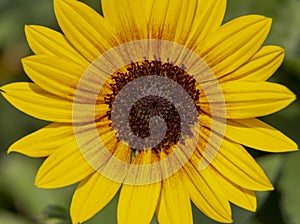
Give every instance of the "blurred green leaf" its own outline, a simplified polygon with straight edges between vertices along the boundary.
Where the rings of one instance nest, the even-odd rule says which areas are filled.
[[[279,189],[282,194],[282,200],[281,207],[285,218],[288,224],[296,224],[300,223],[300,196],[299,192],[300,180],[299,176],[300,164],[300,152],[290,154],[285,162],[285,166],[283,168],[282,175],[279,182]]]
[[[1,210],[0,211],[0,224],[33,224],[28,220],[24,219],[24,218],[7,211]]]
[[[71,220],[69,214],[68,209],[55,205],[50,205],[44,209],[44,212],[40,215],[35,217],[34,223],[37,224],[67,224],[71,223]]]
[[[43,189],[36,188],[34,185],[35,174],[41,162],[41,160],[26,157],[22,155],[12,153],[11,155],[6,155],[1,159],[0,168],[0,174],[1,178],[0,181],[1,188],[6,189],[10,192],[11,196],[14,200],[15,205],[17,210],[21,213],[27,214],[28,216],[33,217],[43,213],[44,209],[50,205],[58,205],[67,208],[69,207],[72,196],[72,192],[75,186],[72,186],[60,189],[47,190]]]
[[[43,213],[48,217],[54,218],[67,219],[68,219],[69,215],[67,210],[65,208],[55,205],[50,205],[45,208]]]

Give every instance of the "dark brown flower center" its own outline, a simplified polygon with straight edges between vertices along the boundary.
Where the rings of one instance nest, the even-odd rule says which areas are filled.
[[[128,117],[129,125],[132,133],[140,138],[146,138],[151,135],[150,120],[154,117],[159,117],[163,119],[166,124],[166,133],[162,141],[157,146],[152,148],[153,152],[159,152],[161,149],[167,152],[179,141],[182,130],[181,120],[182,116],[190,116],[189,113],[194,108],[185,108],[186,112],[187,113],[179,115],[178,111],[174,105],[167,99],[161,96],[154,95],[155,93],[151,94],[152,81],[143,87],[145,91],[151,93],[146,96],[141,98],[131,107]],[[193,102],[197,110],[200,111],[199,103],[200,91],[194,78],[187,73],[184,69],[167,62],[165,63],[157,60],[151,61],[145,60],[141,62],[131,63],[128,67],[126,73],[118,72],[111,77],[112,81],[110,85],[112,90],[112,93],[105,95],[105,103],[108,104],[110,109],[107,113],[108,118],[111,119],[113,103],[122,88],[134,80],[142,77],[151,76],[158,76],[167,78],[179,84],[188,94]],[[119,123],[117,124],[113,124],[113,128],[117,131],[117,134],[125,131],[124,124]],[[180,94],[172,96],[180,103],[181,98]],[[128,94],[122,97],[129,98],[130,94]],[[187,127],[191,127],[194,123],[190,123]],[[183,130],[187,133],[188,133],[188,130]],[[196,123],[196,119],[192,121]],[[124,113],[128,113],[125,110]]]

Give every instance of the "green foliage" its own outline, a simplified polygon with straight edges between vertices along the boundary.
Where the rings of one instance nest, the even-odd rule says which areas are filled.
[[[293,153],[286,158],[284,168],[283,168],[278,187],[282,194],[282,200],[280,206],[283,211],[284,217],[288,224],[296,224],[300,223],[300,197],[299,190],[300,182],[299,173],[300,167],[299,163],[300,159],[300,153]]]

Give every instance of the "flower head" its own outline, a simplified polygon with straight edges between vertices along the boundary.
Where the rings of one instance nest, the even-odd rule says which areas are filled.
[[[262,46],[271,26],[271,19],[262,16],[254,15],[240,17],[222,25],[226,4],[226,0],[189,0],[159,0],[146,1],[130,0],[102,0],[104,17],[79,1],[71,0],[54,0],[55,13],[63,34],[41,26],[26,26],[27,41],[35,54],[22,60],[24,70],[34,83],[14,83],[1,87],[1,94],[18,109],[34,117],[53,123],[27,136],[13,144],[9,150],[35,157],[47,157],[37,174],[36,185],[43,188],[55,188],[70,185],[79,182],[71,204],[72,223],[81,223],[89,219],[104,207],[121,188],[118,209],[118,223],[149,223],[156,212],[159,223],[192,223],[191,201],[206,215],[219,222],[231,222],[230,202],[253,212],[256,208],[255,191],[273,190],[272,185],[262,170],[243,146],[270,152],[296,151],[297,145],[282,133],[256,118],[276,112],[290,104],[296,96],[284,86],[266,81],[276,70],[284,58],[284,50],[276,46]]]

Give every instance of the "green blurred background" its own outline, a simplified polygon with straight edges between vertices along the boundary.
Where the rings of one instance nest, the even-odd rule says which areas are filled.
[[[30,158],[14,153],[7,155],[6,151],[11,144],[18,139],[42,127],[48,123],[30,117],[18,111],[0,96],[0,224],[66,224],[70,223],[69,213],[68,209],[75,186],[53,190],[37,189],[34,185],[34,178],[38,168],[43,160]],[[236,224],[300,224],[300,153],[273,154],[257,153],[249,149],[267,173],[276,188],[274,192],[258,193],[258,210],[255,214],[233,206],[233,217]],[[286,49],[286,58],[284,63],[271,80],[284,84],[300,97],[300,0],[229,0],[225,21],[247,14],[261,14],[273,18],[273,27],[265,44],[280,45]],[[59,30],[53,11],[53,0],[0,0],[0,86],[15,81],[29,81],[22,69],[20,63],[22,57],[32,54],[27,45],[24,34],[24,24],[31,24],[43,25]],[[279,113],[262,118],[288,135],[300,145],[300,99]],[[86,224],[103,223],[116,223],[117,196],[106,208]],[[194,208],[194,224],[216,224]],[[101,12],[99,0],[85,0],[86,3]],[[157,223],[154,217],[152,224]]]

